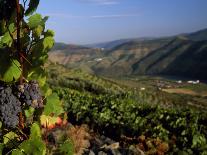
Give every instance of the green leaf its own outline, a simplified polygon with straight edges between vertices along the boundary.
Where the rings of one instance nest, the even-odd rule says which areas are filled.
[[[10,82],[15,81],[20,78],[21,72],[20,63],[16,60],[11,60],[11,62],[7,67],[5,66],[6,70],[2,72],[0,69],[0,75],[3,75],[1,76],[0,76],[0,80],[4,81],[5,82]],[[2,65],[4,66],[6,64]],[[0,63],[1,65],[1,61]]]
[[[197,134],[193,136],[192,145],[191,147],[194,148],[198,148],[202,147],[206,145],[207,141],[204,135],[198,134]]]
[[[37,39],[40,37],[43,31],[43,27],[40,25],[38,25],[33,31],[33,36]]]
[[[11,47],[13,41],[9,33],[10,32],[6,32],[0,39],[0,43],[1,47],[6,46]]]
[[[59,147],[61,148],[59,148],[61,153],[65,155],[73,155],[74,153],[74,148],[73,144],[71,140],[67,140]]]
[[[4,144],[0,143],[0,155],[2,155],[3,147],[4,149]]]
[[[52,114],[54,115],[52,116],[58,116],[63,113],[64,113],[64,111],[58,96],[56,93],[54,93],[48,97],[47,98],[47,102],[45,106],[43,114],[45,115],[49,115],[48,116]]]
[[[17,133],[11,132],[7,133],[7,134],[3,136],[3,143],[6,144],[11,141],[18,137],[16,134]]]
[[[42,20],[42,16],[39,14],[35,14],[33,15],[28,19],[29,23],[28,21],[28,26],[32,29],[36,28],[38,25],[42,25],[43,21]]]
[[[47,37],[54,37],[55,34],[54,31],[53,31],[49,29],[45,32],[44,31],[44,36]]]
[[[31,128],[31,132],[30,137],[32,138],[36,137],[34,138],[40,137],[41,139],[41,131],[39,125],[37,123],[33,123],[32,127]]]
[[[32,116],[33,116],[33,114],[35,110],[33,107],[29,107],[29,109],[27,110],[25,110],[25,114],[26,118],[28,118]]]
[[[25,13],[26,16],[28,16],[34,13],[36,10],[39,4],[39,1],[41,0],[30,0],[29,6]]]
[[[49,18],[49,16],[45,16],[43,19],[44,24]]]
[[[43,43],[44,49],[48,50],[52,48],[54,44],[54,40],[53,37],[46,37],[45,39],[44,37]]]
[[[6,21],[4,20],[0,20],[0,36],[1,36],[5,33],[6,29]]]
[[[52,93],[52,89],[47,85],[49,84],[45,84],[41,89],[43,92],[45,97],[46,96],[47,97],[51,95]]]
[[[29,79],[27,80],[31,80],[36,79],[38,82],[41,88],[42,87],[45,85],[46,81],[46,77],[47,75],[44,69],[40,67],[38,67],[33,69],[32,70],[29,74],[27,78]]]
[[[12,151],[12,155],[26,155],[24,154],[31,155],[45,155],[46,153],[46,146],[42,139],[41,138],[41,131],[38,124],[36,123],[34,123],[31,128],[31,132],[29,140],[27,140],[20,144],[19,149],[17,150]]]
[[[27,140],[22,143],[19,148],[19,149],[12,151],[12,155],[26,155],[24,154],[29,155],[45,155],[46,153],[46,147],[43,141],[41,140],[43,139],[37,138],[33,138],[28,140]]]

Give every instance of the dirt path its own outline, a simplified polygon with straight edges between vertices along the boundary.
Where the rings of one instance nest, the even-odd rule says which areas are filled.
[[[199,93],[192,90],[181,88],[176,88],[172,89],[162,89],[162,91],[169,93],[185,94],[189,95],[198,96],[206,97],[207,96],[207,92],[205,92]]]

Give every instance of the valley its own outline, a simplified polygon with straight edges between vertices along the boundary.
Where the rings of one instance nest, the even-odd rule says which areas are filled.
[[[96,154],[103,152],[109,154],[114,151],[122,154],[131,152],[135,154],[141,152],[149,155],[158,153],[167,154],[171,152],[176,153],[189,153],[198,152],[197,147],[198,143],[195,142],[195,136],[200,136],[202,139],[207,130],[206,125],[207,115],[206,111],[207,103],[207,99],[205,95],[207,91],[207,84],[200,82],[196,84],[188,83],[187,79],[181,82],[176,80],[158,76],[141,76],[111,77],[99,76],[80,69],[73,69],[51,62],[47,64],[47,69],[49,74],[48,83],[51,87],[59,96],[63,102],[64,109],[68,114],[68,121],[78,128],[82,128],[82,124],[87,124],[90,129],[93,138],[89,140],[92,146],[84,148],[88,152],[93,152]],[[205,141],[200,141],[201,146],[205,145]],[[194,131],[194,128],[202,130],[200,131]],[[193,142],[197,145],[191,148]],[[102,139],[109,139],[110,142]],[[133,151],[131,150],[133,146]]]
[[[205,149],[203,148],[206,144],[205,138],[207,133],[206,123],[207,115],[207,86],[206,82],[207,76],[207,52],[206,30],[202,30],[194,33],[161,38],[153,38],[121,40],[87,46],[74,45],[57,43],[49,54],[49,60],[46,66],[49,76],[47,83],[60,98],[64,102],[63,106],[68,116],[68,121],[75,125],[81,126],[86,123],[97,139],[90,140],[92,147],[85,149],[96,154],[102,152],[109,154],[115,150],[124,155],[123,150],[130,151],[133,145],[135,152],[150,154],[192,154],[201,152],[201,149],[205,154]],[[112,140],[111,145],[101,140],[101,137],[106,137]],[[99,144],[99,140],[103,142],[104,148]],[[201,141],[196,141],[198,137]],[[115,148],[112,147],[116,144]]]

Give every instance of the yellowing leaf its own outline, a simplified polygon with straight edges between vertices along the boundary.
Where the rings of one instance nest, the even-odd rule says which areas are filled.
[[[54,117],[43,115],[40,117],[41,124],[42,126],[47,127],[51,125],[54,125],[57,121],[57,117]]]
[[[8,142],[13,140],[18,137],[14,132],[11,132],[7,133],[7,134],[3,136],[3,140],[4,144],[7,144]]]

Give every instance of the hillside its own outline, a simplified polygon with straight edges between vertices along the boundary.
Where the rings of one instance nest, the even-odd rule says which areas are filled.
[[[60,43],[56,43],[55,45],[49,54],[49,59],[55,62],[66,65],[66,64],[71,63],[84,61],[91,58],[96,57],[101,54],[101,49],[89,48],[84,46],[69,44]]]
[[[196,42],[192,41],[184,40],[177,38],[171,42],[166,46],[159,49],[148,55],[143,59],[139,61],[133,65],[133,74],[150,74],[148,75],[158,74],[171,75],[184,76],[203,79],[207,79],[206,69],[207,67],[207,52],[206,54],[207,48],[207,41],[200,41]]]
[[[116,150],[117,154],[136,154],[138,149],[149,155],[156,154],[184,154],[188,154],[189,150],[194,154],[199,154],[196,152],[206,150],[202,147],[207,145],[205,139],[207,131],[206,124],[206,93],[207,85],[202,83],[197,88],[193,85],[187,83],[179,84],[173,81],[154,77],[147,77],[116,79],[105,78],[84,72],[80,70],[69,69],[61,65],[49,63],[47,69],[49,74],[48,83],[51,87],[59,96],[63,101],[63,105],[68,117],[68,121],[77,127],[82,124],[87,125],[91,128],[86,130],[92,136],[88,143],[91,144],[84,147],[96,154],[101,154],[98,152],[107,152],[104,154],[111,154],[111,151]],[[163,88],[168,86],[188,92],[194,92],[193,94],[181,93],[171,93],[172,89],[165,89]],[[83,137],[81,132],[72,132],[79,135],[75,139],[79,145],[79,138]],[[163,90],[156,88],[162,83]],[[133,145],[133,153],[128,153]],[[203,140],[198,142],[195,140],[199,139]],[[197,146],[192,147],[196,142]],[[205,93],[205,95],[197,95],[200,94]],[[86,140],[88,136],[83,139]]]
[[[202,29],[204,30],[200,30],[196,32],[188,34],[182,35],[184,36],[191,40],[196,41],[198,41],[207,40],[207,29]]]
[[[71,45],[66,46],[64,50],[60,50],[56,51],[50,53],[50,59],[51,61],[66,65],[71,68],[80,68],[100,75],[109,76],[115,76],[138,75],[164,75],[177,76],[202,79],[205,80],[207,79],[207,75],[205,71],[207,67],[207,57],[206,53],[207,47],[207,29],[188,34],[184,34],[176,36],[161,38],[153,39],[133,40],[125,42],[112,48],[106,49],[94,48],[96,49],[81,46]]]

